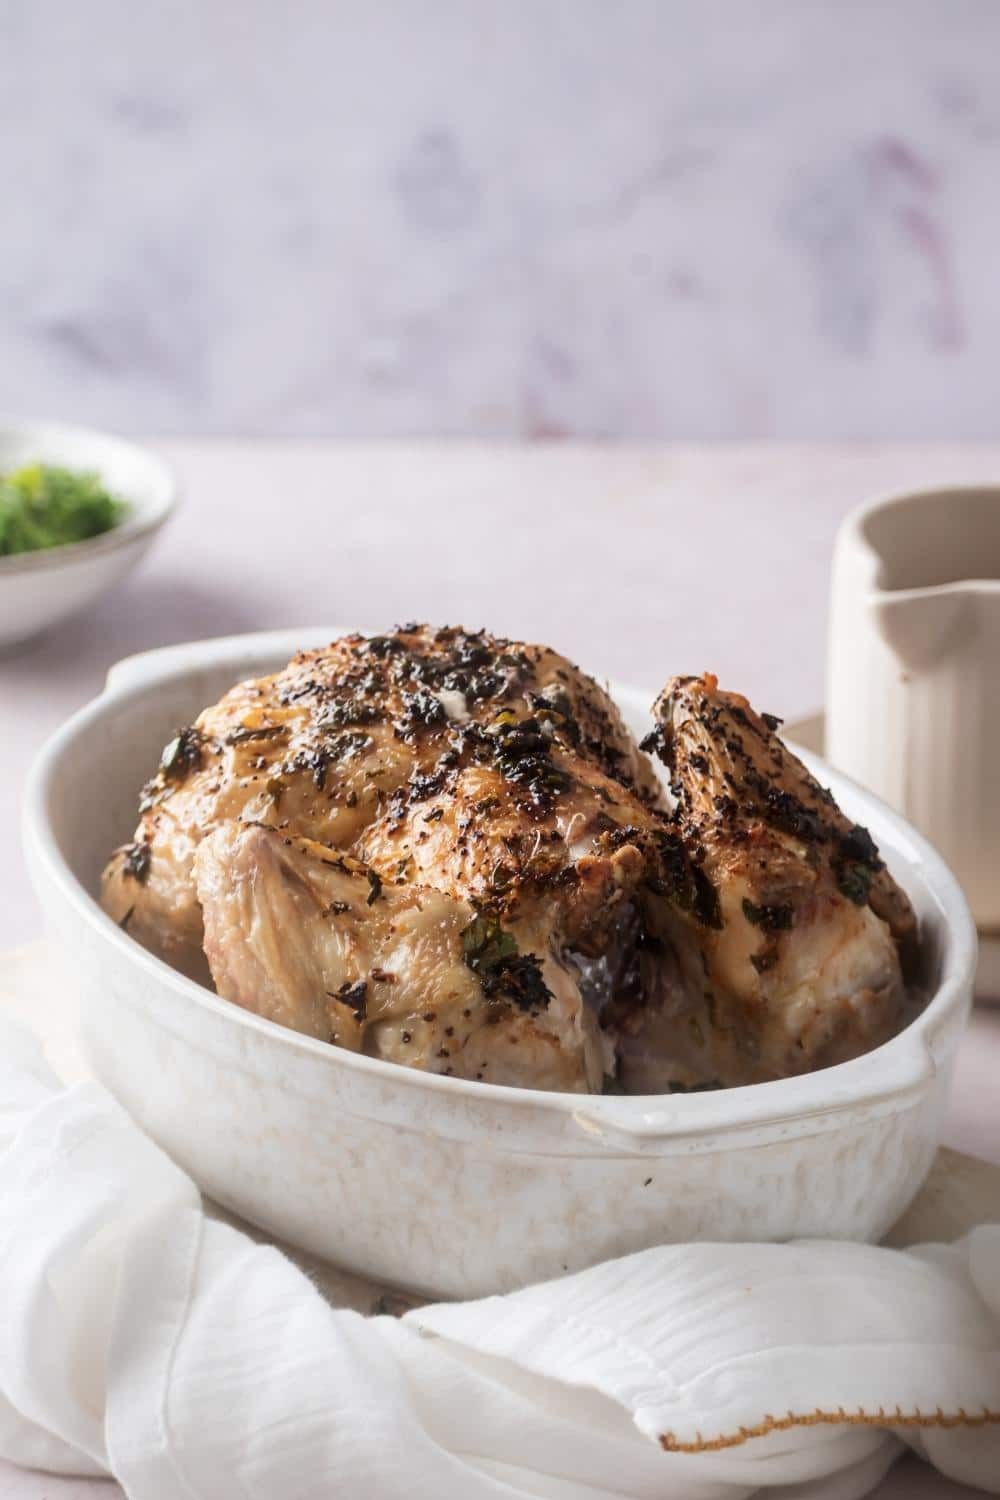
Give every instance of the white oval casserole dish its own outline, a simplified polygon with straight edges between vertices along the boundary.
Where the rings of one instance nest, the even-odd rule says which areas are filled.
[[[212,1198],[278,1237],[367,1277],[433,1296],[472,1297],[505,1290],[660,1242],[829,1236],[878,1239],[907,1207],[929,1170],[937,1147],[953,1058],[970,1003],[975,965],[975,933],[964,897],[941,858],[893,812],[815,757],[803,755],[851,816],[867,825],[918,912],[928,958],[932,994],[924,1011],[895,1038],[861,1059],[798,1078],[712,1093],[642,1097],[561,1095],[438,1077],[343,1051],[265,1021],[216,997],[145,952],[101,911],[94,896],[109,850],[134,829],[138,791],[170,735],[239,679],[278,668],[302,645],[321,644],[337,630],[250,635],[173,647],[128,659],[111,670],[105,691],[50,739],[32,771],[25,808],[26,847],[33,881],[80,990],[82,1045],[97,1076]],[[646,695],[616,694],[634,728],[648,722]]]

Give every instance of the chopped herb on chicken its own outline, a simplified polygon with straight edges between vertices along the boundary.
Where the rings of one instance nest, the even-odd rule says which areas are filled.
[[[747,921],[754,925],[759,926],[763,931],[771,933],[790,929],[794,923],[794,910],[789,903],[773,904],[757,904],[745,897],[742,902],[742,909]]]

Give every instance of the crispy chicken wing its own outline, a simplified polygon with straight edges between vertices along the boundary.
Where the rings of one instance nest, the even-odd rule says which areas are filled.
[[[720,691],[714,677],[673,679],[654,706],[658,726],[646,743],[664,760],[675,800],[673,848],[666,851],[668,901],[642,900],[647,931],[666,946],[675,961],[662,972],[662,999],[656,999],[657,976],[647,978],[641,1009],[621,1018],[630,1054],[648,1079],[651,1058],[682,1062],[689,1082],[745,1083],[807,1071],[850,1058],[885,1040],[898,1027],[905,995],[898,946],[912,943],[916,926],[908,900],[891,878],[866,830],[851,823],[776,734],[777,722],[756,714],[744,697]]]
[[[139,941],[196,976],[209,966],[219,994],[276,1021],[353,1050],[467,1078],[573,1091],[601,1089],[613,1075],[631,1092],[752,1082],[825,1066],[878,1044],[899,1024],[903,997],[900,952],[914,941],[913,914],[864,830],[850,823],[775,735],[777,725],[708,677],[674,679],[655,705],[656,728],[646,744],[667,766],[669,792],[598,684],[551,650],[464,631],[413,626],[377,638],[351,636],[296,658],[275,676],[239,685],[171,742],[144,793],[137,835],[107,865],[101,899]]]

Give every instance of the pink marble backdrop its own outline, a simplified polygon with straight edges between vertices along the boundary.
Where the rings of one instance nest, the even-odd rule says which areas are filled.
[[[620,0],[426,0],[422,3],[246,0],[0,1],[0,408],[58,413],[136,430],[353,435],[470,434],[522,437],[996,437],[1000,431],[995,352],[1000,339],[1000,8],[990,0]]]

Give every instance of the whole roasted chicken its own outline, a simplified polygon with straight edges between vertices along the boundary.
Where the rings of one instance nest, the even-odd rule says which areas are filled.
[[[555,1090],[652,1092],[763,1081],[836,1063],[878,1045],[900,1025],[904,993],[902,965],[915,939],[914,915],[865,830],[850,823],[776,736],[777,723],[707,677],[674,679],[654,706],[654,727],[640,749],[604,690],[555,651],[460,629],[407,626],[381,637],[352,635],[296,657],[276,675],[238,685],[171,740],[143,794],[135,839],[112,855],[101,884],[104,908],[147,948],[243,1007],[318,1039],[384,1059],[466,1079]]]

